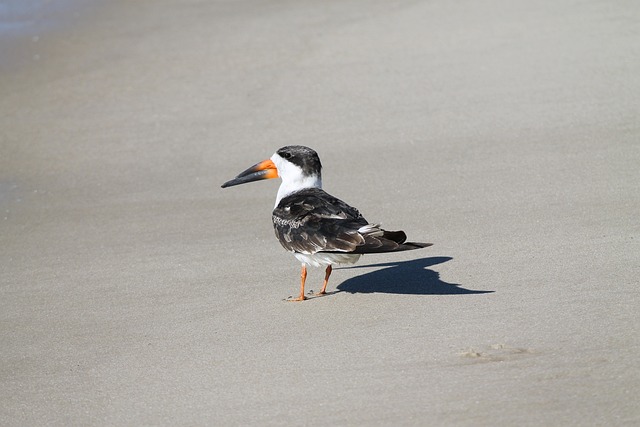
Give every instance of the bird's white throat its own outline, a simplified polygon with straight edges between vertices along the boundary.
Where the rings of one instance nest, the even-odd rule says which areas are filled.
[[[305,175],[300,167],[282,158],[276,153],[271,158],[271,159],[278,169],[278,174],[282,180],[282,182],[278,190],[275,205],[276,208],[281,200],[285,197],[300,190],[310,188],[322,188],[322,182],[321,177],[316,174]]]

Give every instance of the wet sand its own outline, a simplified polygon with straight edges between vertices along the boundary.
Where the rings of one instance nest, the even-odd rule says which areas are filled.
[[[639,314],[640,238],[640,51],[637,6],[596,2],[354,2],[114,2],[87,21],[37,40],[37,59],[2,73],[0,80],[0,425],[632,425],[640,422]],[[299,265],[274,239],[270,218],[278,182],[272,181],[220,190],[223,182],[288,143],[315,147],[324,163],[324,189],[358,207],[368,220],[406,231],[411,240],[434,242],[431,248],[399,254],[365,256],[355,268],[336,268],[329,285],[332,295],[297,304],[282,301],[297,292]],[[324,273],[311,269],[308,289],[318,289]]]

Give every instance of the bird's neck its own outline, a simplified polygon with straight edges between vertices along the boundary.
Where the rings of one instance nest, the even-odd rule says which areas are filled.
[[[300,177],[293,180],[283,180],[279,188],[275,204],[275,207],[277,207],[282,199],[287,196],[298,191],[305,189],[311,188],[315,188],[322,189],[322,181],[320,176],[314,175],[310,175],[312,176]]]

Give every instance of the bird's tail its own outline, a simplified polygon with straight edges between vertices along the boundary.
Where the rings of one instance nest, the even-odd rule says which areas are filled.
[[[382,229],[376,224],[370,224],[363,227],[359,230],[365,241],[364,245],[358,247],[352,252],[361,254],[370,253],[379,253],[403,251],[425,248],[433,245],[432,243],[410,242],[406,242],[407,237],[404,231],[390,231]]]
[[[399,244],[399,247],[393,251],[398,251],[418,249],[428,247],[433,245],[433,243],[411,242],[406,242],[407,236],[403,231],[394,231],[380,230],[383,231],[382,238],[390,240]]]
[[[400,245],[400,248],[399,248],[394,251],[401,251],[419,249],[428,247],[433,246],[433,243],[411,242],[407,242]]]

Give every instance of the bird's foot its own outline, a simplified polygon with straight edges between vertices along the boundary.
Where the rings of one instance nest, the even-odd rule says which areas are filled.
[[[289,298],[285,299],[285,301],[290,302],[299,302],[303,301],[307,299],[308,298],[303,295],[296,298],[292,298],[291,295]]]

